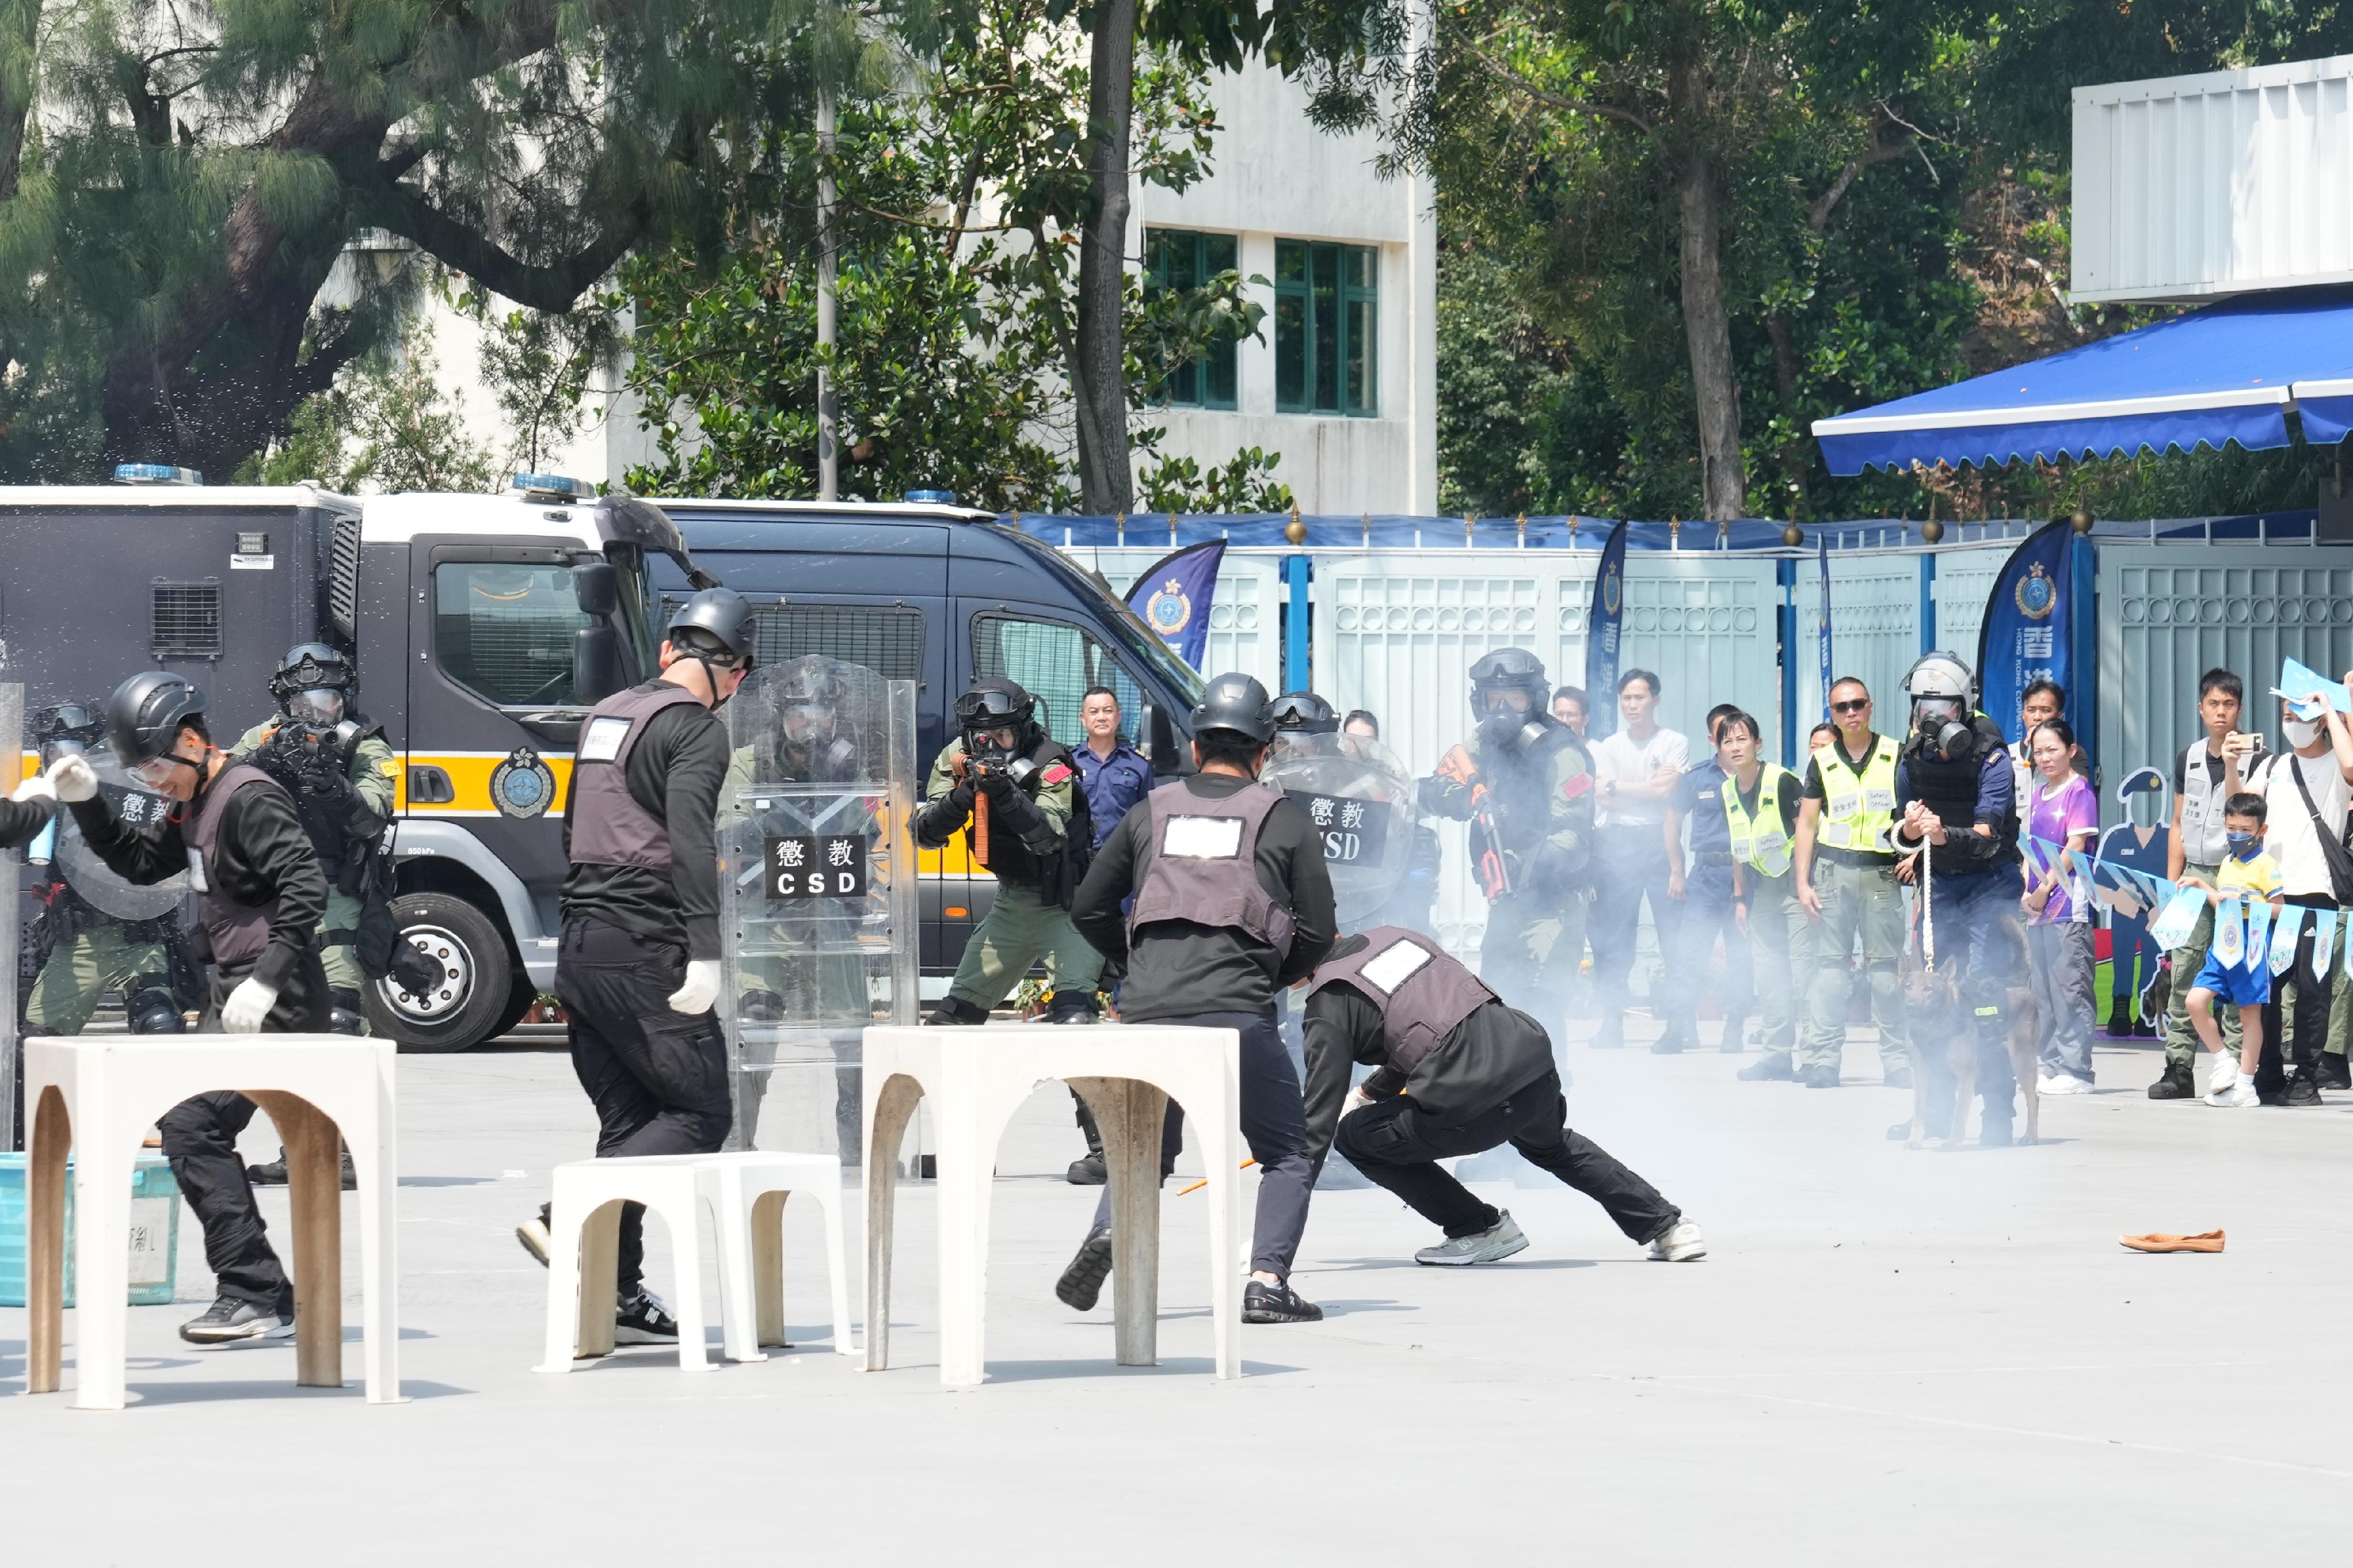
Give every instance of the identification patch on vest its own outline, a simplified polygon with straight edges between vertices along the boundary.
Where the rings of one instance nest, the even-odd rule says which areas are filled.
[[[535,752],[527,748],[518,748],[494,768],[490,780],[490,793],[500,812],[510,818],[529,819],[543,816],[552,806],[555,797],[555,784],[552,771]]]
[[[1410,941],[1400,941],[1366,962],[1358,970],[1358,975],[1388,995],[1393,995],[1398,987],[1430,962],[1433,956],[1430,951]]]
[[[631,720],[620,717],[602,717],[592,720],[583,733],[577,752],[577,760],[584,763],[607,763],[616,760],[631,727]]]
[[[1050,766],[1040,774],[1041,782],[1046,786],[1060,784],[1073,776],[1073,770],[1057,762]]]
[[[1159,853],[1169,857],[1197,858],[1233,858],[1238,855],[1244,825],[1243,819],[1237,817],[1176,816],[1166,820]]]
[[[400,765],[396,758],[385,758],[377,763],[378,772],[384,776],[389,778],[397,778],[400,772]]]
[[[1588,774],[1580,774],[1564,782],[1560,792],[1565,800],[1575,800],[1588,793],[1592,787],[1592,777]]]

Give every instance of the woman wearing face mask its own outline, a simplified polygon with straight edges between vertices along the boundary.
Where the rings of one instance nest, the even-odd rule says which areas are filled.
[[[2235,732],[2225,737],[2226,792],[2245,789],[2263,795],[2267,805],[2263,850],[2278,865],[2285,905],[2337,910],[2353,895],[2353,887],[2340,887],[2323,838],[2341,846],[2353,785],[2353,737],[2345,714],[2330,709],[2318,720],[2305,720],[2283,699],[2282,731],[2288,752],[2253,760],[2254,736]],[[2301,922],[2293,966],[2276,977],[2264,1008],[2263,1058],[2253,1086],[2263,1105],[2319,1106],[2322,1088],[2348,1088],[2344,1057],[2322,1052],[2329,1024],[2329,975],[2317,969],[2316,921],[2306,916]],[[2282,1050],[2283,1016],[2293,1016],[2293,1037]],[[2283,990],[2294,991],[2293,1004],[2283,1002]]]
[[[197,938],[201,956],[213,964],[210,994],[199,1029],[207,1032],[321,1032],[329,1028],[330,994],[315,940],[328,889],[311,842],[285,788],[257,768],[233,762],[208,739],[205,695],[178,675],[151,670],[125,680],[107,704],[108,742],[141,784],[182,805],[132,831],[97,794],[95,775],[82,757],[63,757],[49,773],[58,798],[69,803],[87,845],[119,876],[149,885],[186,868],[200,897]],[[218,1296],[210,1310],[180,1328],[182,1338],[198,1345],[288,1335],[293,1332],[293,1289],[268,1239],[236,1142],[257,1108],[241,1094],[223,1089],[196,1096],[170,1110],[159,1121],[164,1153],[203,1229]]]
[[[2051,1026],[2041,1051],[2042,1070],[2037,1090],[2045,1095],[2089,1093],[2093,1085],[2092,1045],[2094,959],[2089,892],[2070,857],[2090,851],[2097,828],[2097,805],[2088,781],[2073,770],[2074,735],[2064,721],[2052,717],[2040,724],[2027,737],[2032,765],[2025,804],[2024,892],[2029,952],[2036,990]]]

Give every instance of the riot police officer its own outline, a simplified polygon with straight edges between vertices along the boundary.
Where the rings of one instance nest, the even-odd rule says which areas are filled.
[[[1662,1261],[1693,1261],[1706,1255],[1702,1231],[1647,1182],[1566,1123],[1566,1103],[1547,1034],[1535,1019],[1502,1003],[1486,984],[1430,939],[1401,928],[1381,927],[1341,941],[1310,978],[1306,1014],[1310,1153],[1319,1163],[1335,1142],[1364,1173],[1444,1230],[1446,1239],[1414,1255],[1426,1266],[1465,1266],[1499,1261],[1528,1245],[1511,1215],[1479,1200],[1438,1162],[1511,1144],[1523,1157],[1601,1205],[1625,1235]],[[1356,1091],[1348,1090],[1349,1068],[1357,1062],[1377,1068]]]
[[[564,886],[555,990],[565,1007],[575,1073],[597,1110],[597,1158],[715,1152],[724,1142],[732,1121],[725,1046],[714,1008],[723,983],[716,822],[719,796],[732,760],[727,731],[712,711],[730,698],[756,662],[756,624],[750,602],[730,589],[699,591],[670,617],[656,677],[602,700],[583,723],[565,803],[564,831],[569,867]],[[660,1300],[643,1287],[642,1205],[625,1205],[620,1221],[615,1343],[673,1343],[681,1329]],[[544,1265],[548,1258],[547,1209],[516,1232],[527,1251]]]
[[[329,1013],[328,987],[315,942],[328,891],[314,851],[288,792],[261,770],[232,760],[208,739],[205,696],[183,678],[161,670],[132,676],[106,704],[108,740],[115,756],[142,785],[185,806],[130,827],[97,793],[97,775],[83,757],[66,757],[52,772],[58,798],[69,802],[85,840],[117,875],[148,885],[191,869],[200,891],[197,939],[214,971],[201,1029],[231,1033],[322,1031]],[[168,1110],[158,1123],[175,1180],[205,1230],[206,1257],[220,1292],[212,1308],[180,1329],[183,1338],[198,1344],[290,1335],[294,1328],[292,1287],[269,1243],[236,1144],[257,1107],[240,1093],[225,1089],[198,1095]]]
[[[380,726],[356,711],[357,673],[347,656],[329,645],[305,642],[288,650],[269,683],[280,714],[246,731],[230,751],[231,760],[251,763],[282,784],[292,796],[329,883],[328,903],[321,935],[322,963],[332,995],[332,1029],[343,1034],[366,1034],[362,992],[369,973],[387,973],[396,942],[389,913],[390,868],[377,847],[393,813],[398,764]]]
[[[176,1033],[185,1029],[180,990],[198,979],[175,907],[135,920],[100,909],[77,884],[75,870],[68,866],[69,842],[35,867],[31,888],[42,909],[33,929],[33,942],[45,952],[25,1012],[28,1032],[78,1036],[105,994],[119,989],[123,993],[126,1025],[133,1033]],[[80,703],[65,703],[38,710],[32,728],[45,767],[104,744],[105,719]],[[110,873],[86,851],[72,858],[86,880],[103,881]],[[141,816],[163,805],[156,797],[125,792],[124,810],[136,799]]]
[[[1478,730],[1442,758],[1436,776],[1421,781],[1421,806],[1433,814],[1472,822],[1470,856],[1490,908],[1482,950],[1482,973],[1505,1001],[1553,1024],[1566,1014],[1569,980],[1584,947],[1588,866],[1593,840],[1594,792],[1591,757],[1568,726],[1545,710],[1550,689],[1542,662],[1525,649],[1505,648],[1487,654],[1472,666],[1472,705]]]
[[[1092,837],[1091,817],[1071,754],[1035,722],[1035,701],[1016,681],[985,677],[955,700],[960,733],[936,759],[914,826],[917,842],[923,848],[940,848],[962,830],[975,861],[996,876],[997,887],[989,913],[972,930],[947,996],[927,1021],[934,1024],[981,1025],[1041,956],[1051,968],[1050,1023],[1092,1023],[1103,959],[1073,926],[1070,910]]]
[[[2011,763],[2000,728],[1974,707],[1973,679],[1966,665],[1950,653],[1930,652],[1915,662],[1905,679],[1912,721],[1902,752],[1896,791],[1902,815],[1891,836],[1898,853],[1926,852],[1933,881],[1928,900],[1939,962],[1959,969],[1961,1005],[1973,1016],[1982,1113],[1981,1147],[2009,1144],[2016,1086],[2006,1043],[2009,1016],[2027,1002],[2028,960],[2021,912],[2021,859]],[[1922,1052],[1920,1069],[1930,1080],[1928,1135],[1943,1138],[1948,1130],[1935,1123],[1951,1105],[1949,1064],[1942,1051]]]
[[[1248,675],[1225,674],[1212,679],[1191,714],[1197,773],[1160,787],[1107,838],[1080,892],[1073,915],[1087,941],[1126,969],[1120,1006],[1125,1021],[1234,1029],[1240,1038],[1240,1128],[1261,1169],[1250,1279],[1244,1290],[1243,1320],[1259,1324],[1317,1321],[1323,1312],[1292,1290],[1288,1279],[1306,1218],[1313,1182],[1299,1077],[1276,1029],[1273,1003],[1281,989],[1309,974],[1334,942],[1335,907],[1321,837],[1304,809],[1257,779],[1276,732],[1266,689]],[[1092,1309],[1113,1266],[1108,1190],[1085,1239],[1056,1286],[1057,1297],[1079,1311]]]

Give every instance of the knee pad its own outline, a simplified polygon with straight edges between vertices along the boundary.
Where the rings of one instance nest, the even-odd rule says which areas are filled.
[[[331,1032],[356,1036],[365,1033],[364,1004],[358,992],[338,988],[330,991],[331,1001],[329,1027]]]
[[[137,1034],[183,1033],[185,1029],[185,1018],[174,999],[160,976],[142,976],[135,982],[126,1005],[126,1020],[131,1031]]]

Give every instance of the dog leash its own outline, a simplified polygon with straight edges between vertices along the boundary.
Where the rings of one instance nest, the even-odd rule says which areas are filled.
[[[1933,930],[1933,902],[1932,898],[1933,865],[1928,844],[1925,841],[1915,854],[1921,890],[1921,941],[1924,966],[1933,971],[1936,963]]]

